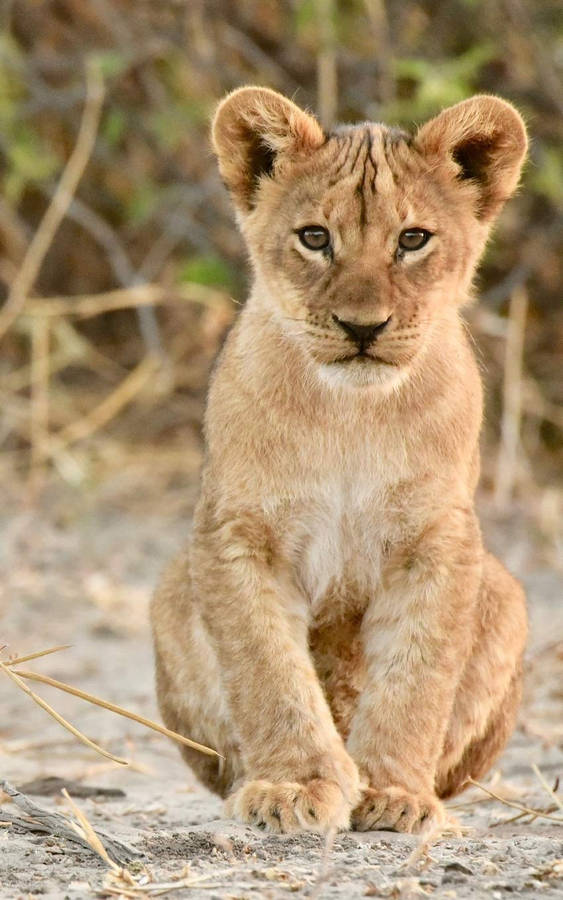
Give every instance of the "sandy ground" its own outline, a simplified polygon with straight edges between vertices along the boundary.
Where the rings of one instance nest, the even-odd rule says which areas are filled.
[[[334,898],[378,897],[499,898],[509,895],[563,897],[563,827],[547,819],[505,821],[519,813],[473,789],[449,804],[465,830],[462,836],[447,836],[409,863],[419,839],[385,832],[339,834],[328,849],[320,836],[274,837],[223,819],[221,803],[198,785],[171,742],[135,724],[40,685],[37,691],[92,738],[133,762],[128,769],[107,761],[77,742],[3,676],[0,680],[0,777],[17,786],[45,776],[60,776],[88,786],[122,789],[124,796],[76,798],[92,824],[135,848],[156,883],[184,876],[193,883],[170,894],[196,898],[275,898],[289,895]],[[183,484],[159,497],[143,497],[143,486],[119,483],[94,491],[48,490],[36,504],[24,506],[14,496],[0,513],[0,568],[3,574],[2,641],[19,654],[66,642],[73,648],[27,665],[144,714],[156,718],[147,603],[161,567],[185,538],[192,492]],[[519,729],[486,784],[509,800],[545,809],[554,804],[530,767],[536,762],[551,786],[563,771],[563,626],[562,581],[538,551],[522,516],[500,522],[487,517],[488,539],[527,585],[532,623],[526,696]],[[109,896],[103,887],[109,869],[93,854],[62,839],[0,826],[0,898]],[[58,796],[32,798],[47,809],[65,810],[64,801]],[[6,801],[0,810],[13,813],[15,808]]]

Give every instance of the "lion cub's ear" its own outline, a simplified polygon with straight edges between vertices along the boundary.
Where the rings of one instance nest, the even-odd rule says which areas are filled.
[[[254,196],[260,177],[272,173],[278,155],[286,153],[305,154],[321,146],[326,138],[317,120],[283,96],[269,89],[263,88],[245,87],[234,91],[219,104],[212,126],[212,139],[214,150],[218,158],[220,172],[238,208],[244,213],[252,209]]]
[[[516,188],[527,149],[527,138],[524,123],[520,115],[512,105],[494,96],[479,95],[448,108],[420,128],[415,140],[417,148],[427,156],[448,161],[450,165],[455,164],[454,171],[458,180],[471,182],[476,188],[476,215],[483,220],[492,219]]]

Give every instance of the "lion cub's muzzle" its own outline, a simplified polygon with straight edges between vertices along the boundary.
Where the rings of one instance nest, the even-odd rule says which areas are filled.
[[[333,314],[332,319],[345,333],[349,340],[357,346],[359,355],[363,355],[368,348],[372,345],[387,326],[391,320],[391,316],[387,317],[385,320],[369,324],[364,324],[350,321],[346,321]]]

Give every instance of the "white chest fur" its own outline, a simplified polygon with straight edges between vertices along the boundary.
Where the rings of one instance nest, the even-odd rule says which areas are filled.
[[[315,495],[304,506],[296,521],[293,542],[297,550],[294,560],[298,580],[310,603],[313,614],[328,592],[337,589],[339,585],[353,585],[356,592],[371,592],[379,580],[386,528],[385,518],[381,509],[381,491],[353,486],[342,481],[332,480],[319,487]]]

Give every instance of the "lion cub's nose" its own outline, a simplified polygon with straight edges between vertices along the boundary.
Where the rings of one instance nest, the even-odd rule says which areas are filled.
[[[377,323],[367,324],[345,321],[333,315],[333,321],[338,324],[351,340],[356,343],[361,350],[369,346],[386,327],[391,319],[391,316],[384,320]]]

